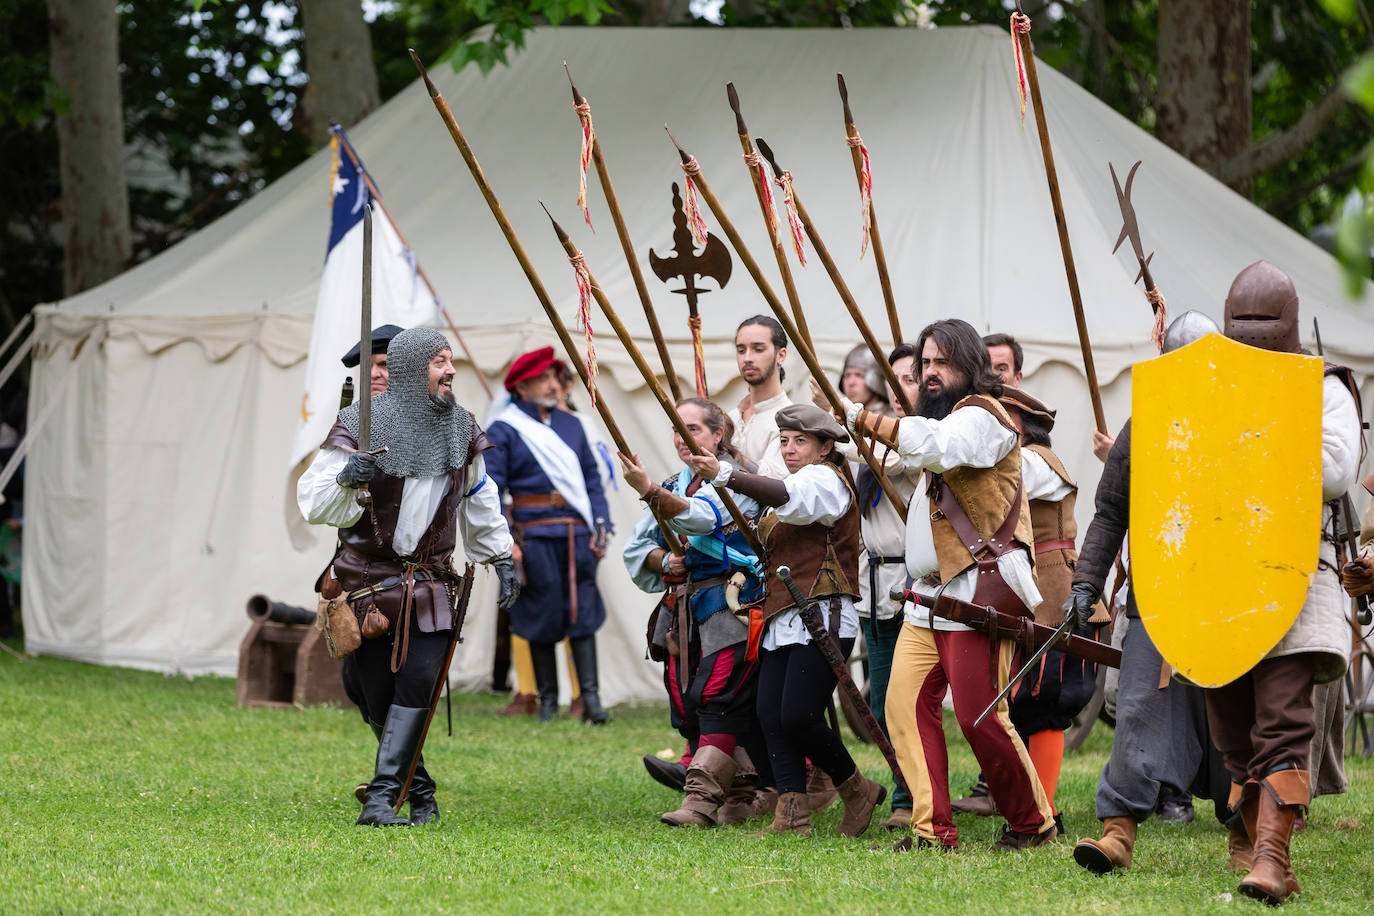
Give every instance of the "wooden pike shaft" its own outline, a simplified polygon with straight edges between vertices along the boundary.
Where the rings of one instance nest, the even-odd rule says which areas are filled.
[[[874,254],[874,259],[885,304],[887,315],[895,346],[901,344],[903,340],[894,296],[874,204],[870,195],[868,211],[870,244]],[[851,112],[846,85],[842,74],[837,74],[837,80],[843,107],[843,114],[847,139],[860,137]],[[862,193],[863,175],[863,156],[861,150],[851,145],[850,150],[858,184]]]
[[[788,338],[794,342],[797,351],[836,414],[843,414],[843,405],[838,393],[820,367],[812,349],[800,336],[794,323],[770,285],[702,174],[699,170],[692,179],[770,307]],[[901,516],[905,518],[907,514],[907,505],[893,487],[882,467],[862,437],[855,436],[853,440],[860,455],[874,473],[884,493]],[[687,165],[692,158],[674,141],[682,163]]]
[[[494,394],[484,374],[475,360],[471,351],[452,319],[446,307],[442,305],[437,291],[417,259],[415,263],[416,273],[424,283],[435,301],[440,303],[440,311],[447,326],[456,339],[469,365],[478,379],[488,399],[494,399]],[[368,188],[371,199],[382,212],[403,244],[410,248],[396,221],[391,215],[369,173],[364,170],[356,153],[348,142],[342,142],[341,146]]]
[[[913,415],[913,406],[900,384],[894,371],[866,319],[834,262],[809,216],[793,183],[792,199],[807,236],[831,279],[840,297],[858,328],[868,348],[906,415]],[[758,139],[758,145],[777,173],[781,174],[771,150],[764,140]]]
[[[805,341],[806,345],[814,351],[814,346],[799,298],[782,239],[771,217],[775,215],[770,213],[764,180],[757,169],[745,163],[756,194],[764,224],[770,241],[799,334],[798,339]],[[749,157],[756,155],[753,142],[740,110],[738,95],[732,83],[727,83],[727,97],[737,123],[737,131],[743,155]]]
[[[604,314],[678,434],[695,456],[704,454],[677,411],[676,402],[670,400],[625,326],[596,281],[582,254],[556,220],[549,214],[555,233],[570,259],[582,257],[591,292]],[[725,487],[716,487],[717,493],[738,528],[758,556],[763,557],[763,547],[756,533]],[[625,450],[626,455],[633,454]]]
[[[1086,321],[1067,226],[1042,100],[1035,59],[1028,32],[1017,32],[1016,36],[1024,60],[1044,166],[1048,184],[1080,345],[1097,430],[1106,435],[1107,429]]]
[[[555,331],[571,363],[585,386],[591,391],[591,382],[587,369],[565,324],[555,308],[482,169],[447,103],[429,78],[426,70],[413,49],[410,55],[442,120],[447,128],[470,172]],[[594,405],[618,449],[628,454],[633,453],[603,399],[593,398]],[[682,547],[673,534],[657,519],[672,553],[682,554]]]
[[[592,140],[592,156],[598,178],[608,205],[618,238],[649,326],[674,403],[682,398],[679,382],[644,279],[609,173],[598,137],[593,131]],[[585,97],[581,95],[573,82],[565,61],[565,70],[568,74],[575,106],[587,104]]]

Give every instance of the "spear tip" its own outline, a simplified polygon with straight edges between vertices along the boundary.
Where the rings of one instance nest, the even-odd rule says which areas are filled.
[[[563,60],[563,66],[568,77],[575,105],[581,105],[586,100],[582,97],[574,83],[566,60]]]
[[[685,152],[680,144],[676,139],[668,125],[665,123],[664,127],[671,141],[679,153],[682,163],[686,164],[690,159],[689,155]]]
[[[566,245],[571,239],[558,223],[542,200],[538,201],[548,217],[560,242]]]
[[[849,103],[848,93],[846,83],[843,74],[837,72],[837,81],[839,93],[842,101],[843,115],[846,125],[852,125],[854,122]]]
[[[736,119],[737,125],[737,133],[741,135],[747,134],[748,130],[744,122],[740,109],[740,104],[738,94],[734,86],[733,82],[727,82],[727,99]]]
[[[438,93],[437,89],[428,75],[427,71],[416,52],[413,48],[408,48],[409,55],[420,74],[425,84],[427,91],[431,98],[437,97]]]
[[[755,138],[755,143],[758,149],[768,162],[775,175],[781,176],[783,171],[777,163],[773,152],[767,142],[762,138]]]

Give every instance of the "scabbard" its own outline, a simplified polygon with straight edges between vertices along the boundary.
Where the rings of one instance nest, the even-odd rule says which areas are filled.
[[[1032,652],[1048,641],[1055,632],[1054,628],[1036,623],[1030,618],[1000,612],[991,607],[977,605],[942,595],[932,602],[931,598],[906,589],[905,598],[930,609],[936,615],[986,633],[991,637],[1013,639]],[[1121,665],[1121,650],[1100,642],[1077,635],[1070,635],[1056,646],[1055,650],[1099,664],[1119,669]]]
[[[897,759],[895,750],[877,721],[866,699],[854,681],[836,639],[826,627],[818,604],[813,598],[798,605],[800,618],[810,634],[813,641],[835,674],[839,684],[849,698],[853,707],[868,730],[871,738],[883,755],[897,784],[908,797],[913,797],[906,783]]]

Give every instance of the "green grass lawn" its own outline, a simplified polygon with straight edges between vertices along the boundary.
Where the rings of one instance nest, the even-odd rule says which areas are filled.
[[[504,912],[744,913],[771,910],[827,914],[890,912],[993,913],[1262,912],[1261,905],[1233,893],[1238,879],[1225,871],[1225,834],[1203,802],[1192,825],[1144,824],[1131,872],[1097,879],[1072,863],[1068,842],[1014,856],[989,851],[1000,823],[961,815],[961,850],[897,855],[870,849],[888,836],[875,828],[857,841],[837,836],[838,806],[816,817],[816,837],[749,838],[764,822],[707,831],[668,828],[656,821],[679,797],[647,779],[639,759],[643,753],[680,745],[661,708],[616,709],[613,723],[597,730],[564,718],[542,727],[530,719],[495,716],[503,701],[486,697],[455,697],[453,739],[446,735],[441,707],[426,757],[439,785],[440,823],[422,828],[357,828],[353,785],[369,777],[376,742],[355,713],[327,707],[293,711],[236,708],[232,680],[181,678],[46,659],[0,656],[0,912]],[[1374,887],[1372,762],[1348,761],[1352,793],[1319,801],[1293,848],[1305,894],[1289,907],[1306,912],[1368,912]],[[1112,732],[1099,727],[1084,751],[1067,759],[1058,798],[1072,837],[1097,833],[1091,800]],[[947,720],[956,793],[977,773],[972,757]],[[865,773],[882,775],[880,754],[866,745],[856,754]]]

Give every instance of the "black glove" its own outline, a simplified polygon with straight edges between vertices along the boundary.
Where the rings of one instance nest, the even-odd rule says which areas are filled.
[[[1095,610],[1094,606],[1100,598],[1099,592],[1092,585],[1085,583],[1074,583],[1063,606],[1064,618],[1065,622],[1073,621],[1073,629],[1080,633],[1087,633],[1090,629],[1090,619],[1093,615]]]
[[[374,455],[364,452],[355,452],[350,455],[344,468],[337,476],[336,481],[345,488],[356,489],[371,481],[375,474],[377,461]]]
[[[521,590],[519,578],[514,559],[510,555],[493,561],[492,565],[499,579],[498,609],[508,610],[518,598]]]

